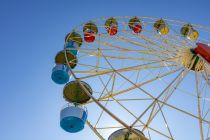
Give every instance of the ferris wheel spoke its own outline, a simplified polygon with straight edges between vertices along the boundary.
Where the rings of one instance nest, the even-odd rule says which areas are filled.
[[[206,133],[206,138],[209,138],[210,127],[210,123],[208,126],[207,135]]]
[[[192,46],[192,43],[189,42],[189,39],[186,39],[182,36],[181,36],[179,32],[178,32],[172,28],[171,29],[174,33],[175,31],[176,36],[172,35],[168,35],[169,37],[168,36],[169,40],[173,39],[174,40],[184,40],[182,42],[178,42],[180,43],[179,46],[179,47],[184,48],[186,48],[188,46]],[[177,37],[177,39],[174,38]]]
[[[163,56],[165,55],[166,58],[169,54],[172,55],[166,51],[162,51],[158,49],[155,49],[145,44],[145,45],[139,42],[132,40],[126,39],[128,38],[120,37],[118,36],[117,38],[125,42],[127,42],[133,45],[134,45],[144,48],[149,50],[147,51],[152,51],[158,53]]]
[[[120,73],[114,69],[114,68],[105,56],[102,54],[106,61],[113,70],[119,75],[123,78],[131,83],[136,86],[135,83],[134,83]],[[136,88],[138,88],[142,91],[147,95],[150,97],[155,98],[150,94],[146,92],[146,91],[139,87]]]
[[[124,56],[125,52],[125,50],[111,50],[115,52],[119,52],[121,53],[121,57],[118,53],[118,55],[106,55],[107,58],[124,59],[122,60],[144,60],[151,61],[155,61],[155,58],[151,59],[150,57],[149,59],[148,56],[156,57],[154,56],[159,57],[161,57],[166,59],[169,58],[168,56],[158,55],[150,51],[144,50],[129,50],[131,49],[127,50],[127,51],[131,52],[144,54],[144,55],[148,57],[127,57]],[[89,56],[101,57],[101,54],[98,54],[98,53],[94,51],[88,51],[90,52],[85,51],[87,52],[79,52],[84,55]],[[103,52],[107,52],[105,51],[103,50]],[[98,49],[100,49],[99,47]]]
[[[149,65],[156,64],[163,62],[168,62],[173,61],[172,59],[169,59],[165,60],[156,60],[156,61],[143,64],[133,66],[125,68],[120,68],[122,69],[113,70],[112,68],[108,68],[111,70],[101,71],[88,71],[90,70],[86,71],[78,71],[74,70],[74,73],[78,73],[77,74],[81,73],[92,74],[87,76],[81,77],[79,78],[81,79],[85,79],[93,77],[100,75],[109,74],[113,72],[124,72],[128,71],[139,70],[143,69],[148,68]],[[160,67],[155,67],[157,68],[161,67],[159,66]],[[173,64],[172,66],[174,66]],[[164,67],[163,65],[162,67]],[[155,68],[154,66],[153,68]]]
[[[163,35],[156,34],[156,35],[153,33],[145,31],[150,34],[148,35],[141,35],[141,34],[136,37],[139,39],[143,39],[141,40],[146,41],[144,42],[151,45],[154,47],[150,47],[154,49],[155,46],[156,50],[159,50],[158,53],[161,49],[161,52],[167,53],[172,55],[177,49],[177,41],[176,44],[170,44],[169,44],[168,40],[171,40],[167,38],[167,39],[162,36]],[[164,43],[162,42],[164,39]],[[174,45],[175,45],[176,45],[175,47]],[[171,49],[168,49],[169,48]]]
[[[167,67],[164,65],[152,66],[148,65],[144,65],[144,67],[138,67],[134,66],[129,68],[125,68],[116,70],[116,71],[121,72],[136,71],[138,71],[146,69],[155,69]],[[92,74],[93,76],[99,74],[103,75],[104,74],[110,74],[108,73],[113,72],[112,69],[110,69],[106,68],[106,70],[98,71],[100,70],[94,70],[94,69],[90,71],[91,70],[76,71],[75,69],[74,73],[81,74]],[[172,67],[176,67],[179,65],[175,64],[170,64],[172,65],[167,65],[168,68]],[[80,79],[85,79],[85,76],[84,78],[80,77],[82,78]],[[101,68],[104,69],[105,69],[105,68]]]
[[[148,80],[144,82],[138,84],[134,84],[134,85],[124,90],[114,93],[113,92],[111,96],[113,97],[127,92],[137,88],[138,87],[140,87],[149,83],[155,80],[162,78],[171,74],[180,70],[182,69],[180,68],[175,70],[174,70],[163,74]],[[105,96],[101,98],[99,99],[101,100],[111,97],[109,96]]]
[[[167,103],[163,101],[158,100],[158,102],[162,103],[160,104],[164,104],[164,105],[176,110],[187,115],[196,119],[199,119],[199,117],[191,113],[179,108]],[[210,124],[210,122],[208,120],[204,119],[202,119],[202,121],[208,124]]]
[[[100,140],[105,140],[105,138],[103,138],[99,132],[94,128],[88,120],[86,122],[90,128],[96,135],[96,137],[97,135]]]
[[[138,81],[140,76],[140,70],[138,70],[135,82],[136,85]]]
[[[149,139],[150,140],[151,140],[150,130],[147,128]]]
[[[206,119],[206,117],[209,113],[210,111],[210,107],[205,114],[202,116],[204,116],[203,119]]]
[[[130,115],[132,115],[134,118],[137,118],[132,112],[127,109],[124,105],[121,104],[120,101],[117,100],[117,99],[115,99],[114,97],[110,96],[110,98],[112,98],[112,100],[114,100],[119,106],[122,107],[124,110],[126,110]],[[106,90],[108,95],[111,95],[112,92],[113,92],[114,89],[114,85],[115,85],[115,77],[113,78],[113,83],[112,83],[111,91],[108,91],[108,90],[104,83],[103,80],[100,78],[100,80],[102,82],[102,84]],[[141,121],[140,122],[142,123]],[[116,75],[115,75],[116,76]]]
[[[155,128],[152,128],[148,126],[147,128],[158,134],[167,138],[171,140],[171,137],[165,134],[164,133],[154,129]]]
[[[106,70],[110,70],[111,69],[99,66],[95,65],[97,66],[93,65],[92,65],[81,63],[77,63],[77,65],[86,67],[90,67],[96,69],[100,69],[98,68]],[[77,71],[73,71],[76,73],[77,73]]]
[[[198,117],[200,129],[200,134],[201,140],[204,140],[203,128],[203,124],[202,126],[203,123],[202,120],[201,111],[200,102],[200,98],[201,92],[198,86],[200,85],[198,85],[199,83],[198,74],[199,73],[195,72],[196,86],[197,100]]]
[[[122,126],[107,126],[105,127],[98,127],[95,129],[100,130],[113,129],[119,128],[120,129],[125,128]],[[144,126],[142,125],[138,125],[134,126],[135,128]]]
[[[148,122],[144,125],[144,126],[142,130],[143,132],[145,127],[147,129],[149,130],[147,131],[151,130],[158,134],[163,136],[169,139],[173,139],[172,138],[171,136],[167,136],[167,135],[161,132],[160,131],[153,128],[148,125]],[[148,111],[149,108],[152,107],[149,117],[148,121],[149,121],[152,116],[153,113],[156,105],[157,103],[155,100],[152,105],[151,103],[151,107],[150,105],[145,111]]]
[[[98,123],[99,123],[100,120],[104,112],[104,110],[102,110],[98,118],[94,127],[96,128]],[[108,103],[109,99],[108,99],[105,104],[104,107],[106,107]]]
[[[173,55],[173,54],[176,50],[177,45],[176,47],[172,45],[169,45],[167,43],[163,44],[163,43],[158,41],[156,38],[160,39],[159,38],[166,40],[165,38],[164,38],[160,35],[158,35],[158,37],[151,39],[151,36],[150,38],[144,35],[144,36],[140,34],[140,35],[137,36],[138,39],[141,39],[145,41],[145,43],[152,45],[154,47],[150,47],[151,50],[153,50],[155,46],[155,48],[156,52],[164,54],[167,53],[169,53],[167,54],[172,53],[169,55]],[[163,46],[166,46],[167,44],[167,47],[170,46],[170,48],[170,49],[164,48],[166,47]],[[174,49],[173,51],[171,48],[175,48]],[[161,49],[162,51],[159,50]]]
[[[121,102],[122,102],[125,101],[123,102],[130,101],[140,101],[153,100],[150,98],[133,98],[119,99],[117,97],[116,101],[117,100]],[[106,101],[104,102],[108,101],[110,102],[115,100],[112,99],[100,99],[100,101]]]
[[[115,38],[118,40],[128,43],[132,44],[130,45],[135,45],[142,48],[149,49],[147,50],[152,51],[158,53],[160,52],[159,47],[158,49],[156,48],[157,49],[150,47],[149,47],[138,41],[129,39],[130,38],[126,38],[122,36],[116,36]],[[163,53],[168,53],[166,51]]]
[[[148,56],[155,57],[159,57],[167,59],[167,58],[171,58],[171,57],[161,54],[160,54],[153,50],[147,50],[131,49],[124,50],[122,49],[105,49],[101,48],[103,49],[100,48],[101,52],[102,50],[104,53],[108,53],[110,52],[115,53],[120,53],[122,56],[129,52],[132,54],[136,53],[140,54],[145,55],[145,58],[150,57]],[[98,54],[94,51],[82,51],[79,53],[89,56],[93,56],[100,57],[100,54]],[[115,58],[119,57],[119,58],[123,59],[119,56],[118,56],[119,54],[117,55],[115,55],[109,56]],[[136,58],[140,58],[139,57],[135,58],[135,57],[131,60],[135,60],[135,59],[139,60]],[[100,49],[98,48],[96,48],[98,49]],[[125,57],[124,59],[126,59]]]
[[[197,100],[197,96],[192,93],[189,92],[185,90],[178,87],[175,89],[181,91],[181,93],[183,93],[192,97],[196,98]],[[210,101],[210,98],[209,98],[205,96],[201,95],[200,98],[201,99],[203,99],[205,101]],[[207,82],[208,78],[207,80],[205,76],[205,71],[201,71],[201,75],[202,74],[204,79],[205,79],[207,84],[206,87],[208,84],[208,80]],[[166,84],[170,84],[164,80],[166,79],[161,78],[159,79],[165,83]],[[150,72],[151,74],[155,75],[154,72],[153,74],[151,70]]]
[[[154,101],[148,106],[147,110],[146,110],[137,118],[140,119],[144,116],[143,115],[148,111],[148,109],[154,105],[156,101],[159,101],[160,99],[164,94],[165,92],[166,94],[165,98],[166,97],[164,102],[166,102],[169,98],[170,97],[175,89],[176,88],[173,88],[174,90],[172,90],[172,92],[168,94],[167,95],[167,91],[169,91],[169,90],[173,84],[178,78],[179,80],[180,75],[181,77],[183,73],[183,69],[178,76],[163,90],[158,96],[159,97],[154,98],[156,97],[153,97]],[[155,113],[150,117],[150,119],[147,124],[148,126],[149,124],[154,118],[160,110],[158,110],[154,112],[151,113]],[[137,121],[138,120],[134,121],[132,125],[135,125]],[[161,109],[163,106],[162,104]],[[145,129],[144,127],[143,130]]]
[[[112,91],[108,91],[107,88],[107,87],[111,81],[112,78],[114,79],[116,79],[112,77],[114,77],[115,75],[114,71],[111,76],[110,75],[109,79],[106,84],[104,83],[100,75],[98,77],[103,86],[103,89],[101,94],[98,99],[99,101],[100,99],[103,95],[106,90],[107,94],[110,92],[113,92],[113,89]],[[112,85],[112,87],[113,87],[113,86]],[[108,99],[109,101],[109,98]]]
[[[81,52],[85,54],[87,52],[92,52],[98,50],[96,49],[100,49],[100,51],[105,52],[125,52],[123,53],[132,52],[136,52],[145,54],[149,52],[146,50],[134,49],[128,48],[130,49],[126,48],[127,49],[123,48],[119,49],[120,48],[116,49],[115,49],[111,47],[109,49],[100,47],[96,47],[98,48],[86,48],[80,49]],[[153,52],[155,52],[154,50]]]
[[[169,133],[171,137],[171,139],[175,139],[173,137],[170,129],[166,118],[163,112],[162,107],[163,106],[160,106],[159,102],[157,102],[159,109],[164,120],[166,127],[167,128]]]
[[[126,86],[127,82],[126,79],[123,83],[122,81],[121,84],[115,89],[115,93],[121,89]],[[136,83],[138,79],[140,74],[140,70],[137,70]],[[133,77],[134,77],[136,72],[135,71],[131,74],[133,75],[130,75],[129,79]],[[112,94],[114,93],[113,91]]]
[[[176,90],[178,90],[182,93],[188,95],[192,97],[197,98],[197,96],[185,90],[178,87],[176,87]],[[163,81],[167,86],[169,83],[170,82],[168,82],[164,79],[160,77],[159,80]],[[203,97],[201,97],[205,100],[209,100],[207,98]],[[154,75],[156,75],[154,73],[150,71],[151,74]]]
[[[113,80],[111,90],[110,92],[107,88],[107,85],[109,84],[105,84],[100,76],[99,77],[100,81],[102,84],[107,93],[107,94],[111,94],[112,93],[114,89],[115,81],[116,77],[114,76],[116,76],[114,73]],[[136,116],[132,113],[124,106],[116,99],[113,97],[111,97],[113,101],[114,101],[118,104],[130,114],[134,117]],[[95,125],[95,127],[96,127],[100,119],[101,118],[104,111],[103,109]],[[107,103],[108,105],[109,98],[106,102],[105,106],[106,108]],[[108,83],[110,82],[109,80]]]
[[[147,121],[145,127],[141,130],[144,131],[144,128],[148,128],[149,124],[148,126],[150,120],[152,116],[154,111],[155,111],[156,101],[153,101],[155,102],[151,104],[152,108]],[[141,118],[143,116],[143,112],[142,114]],[[147,107],[150,108],[150,106]],[[144,110],[146,111],[148,110]],[[146,113],[147,112],[145,112],[145,113]]]
[[[164,102],[167,102],[177,88],[178,86],[184,78],[186,76],[186,72],[188,71],[184,70],[167,86],[169,87],[166,87],[163,91],[156,99],[156,100],[160,101],[160,100]],[[158,112],[162,110],[159,109],[163,108],[164,104],[161,104],[161,106],[159,106],[155,109],[156,110],[152,112],[151,117],[149,117],[147,124],[148,126],[151,122],[155,117],[158,113]],[[163,99],[158,99],[161,98],[161,95]],[[144,127],[143,130],[145,129]]]
[[[114,74],[115,73],[112,73],[109,78],[109,79],[106,84],[103,83],[101,84],[104,84],[104,87],[102,91],[100,92],[94,92],[100,94],[99,99],[98,97],[98,101],[101,97],[101,95],[102,97],[104,93],[106,89],[106,88],[110,82]],[[101,113],[102,114],[100,114],[98,119],[95,125],[95,128],[100,119],[104,111],[103,109]],[[109,103],[107,102],[111,100],[109,98],[104,102],[106,102],[105,105],[106,108],[106,105]],[[84,104],[88,104],[95,101],[92,100],[86,103]],[[100,75],[98,76],[101,81]]]
[[[158,49],[163,49],[164,51],[163,50],[164,53],[171,52],[171,50],[166,50],[168,49],[163,48],[162,44],[163,46],[163,44],[153,39],[152,41],[149,37],[141,35],[140,33],[139,35],[135,37],[138,39],[141,39],[145,41],[145,43],[152,45],[154,47],[150,47],[151,50],[156,50],[156,52],[157,52],[161,51]],[[137,44],[137,42],[135,41],[130,40],[129,42],[132,42]],[[130,33],[126,31],[123,32],[126,33],[128,35],[130,35]]]
[[[200,96],[201,103],[202,101],[203,103],[201,111],[201,116],[203,116],[204,120],[207,116],[209,111],[209,107],[206,112],[205,112],[207,104],[208,104],[209,100],[206,99],[208,98],[207,89],[208,85],[206,84],[205,83],[203,90],[201,91],[205,94],[201,95]]]
[[[115,76],[114,78],[112,77],[116,75],[113,73],[112,74],[109,79],[107,83],[106,81],[106,85],[100,76],[98,76],[99,79],[103,86],[103,90],[99,98],[103,95],[104,91],[108,92],[107,93],[108,95],[108,93],[113,91],[114,85],[114,81],[113,79],[112,90],[110,91],[108,91],[107,87],[110,82],[112,78],[115,79]],[[102,110],[98,118],[94,127],[94,128],[98,129],[96,128],[104,112],[104,110]],[[106,109],[106,107],[108,104],[110,100],[109,101],[109,97],[104,106]]]
[[[172,44],[172,41],[167,38],[168,37],[164,38],[162,35],[161,37],[164,42],[161,42],[161,46],[166,46],[164,49],[169,52],[171,52],[174,56],[175,54],[175,53],[177,50],[178,46],[176,45],[179,45],[174,43]],[[171,43],[169,43],[170,41]],[[169,48],[170,46],[170,50]],[[167,48],[166,49],[166,47],[167,47]]]
[[[155,50],[140,50],[134,49],[136,50],[132,49],[109,49],[109,50],[108,52],[106,48],[106,50],[102,48],[102,51],[101,48],[97,48],[97,49],[101,49],[99,50],[105,53],[109,52],[120,52],[116,55],[109,55],[103,54],[108,58],[124,59],[127,60],[155,60],[155,57],[159,57],[166,59],[172,58],[171,57],[161,54],[157,53],[157,51]],[[95,51],[83,51],[79,53],[89,56],[101,57],[101,55]],[[126,53],[129,52],[132,54],[136,53],[141,54],[143,54],[139,57],[140,56],[136,57],[125,57],[125,53]],[[120,57],[119,53],[122,55]],[[151,59],[152,56],[153,59]],[[141,56],[143,55],[144,57]],[[150,58],[148,58],[149,56]]]
[[[203,78],[207,81],[206,82],[210,88],[210,74],[209,77],[206,71],[208,70],[204,70],[203,72],[202,70],[202,74]]]
[[[110,58],[120,59],[125,60],[136,60],[149,61],[155,61],[155,59],[145,58],[147,57],[143,58],[145,57],[127,57],[119,56],[109,55],[105,55],[105,57]],[[84,53],[91,56],[94,56],[101,57],[101,54],[91,53]]]

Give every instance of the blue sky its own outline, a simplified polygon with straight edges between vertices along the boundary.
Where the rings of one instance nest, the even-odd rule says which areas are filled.
[[[53,83],[50,78],[52,68],[54,64],[54,55],[62,48],[65,35],[76,26],[87,21],[100,17],[109,16],[116,16],[131,15],[161,17],[186,21],[207,26],[210,26],[210,0],[191,0],[187,1],[181,0],[176,1],[166,0],[150,1],[152,0],[108,0],[104,1],[90,0],[62,0],[58,1],[52,0],[0,0],[0,59],[1,65],[0,72],[1,76],[0,81],[0,131],[0,139],[5,140],[55,140],[84,139],[82,138],[91,139],[94,134],[88,128],[78,134],[69,134],[64,132],[59,126],[59,113],[61,108],[64,103],[61,93],[63,86],[59,86]]]

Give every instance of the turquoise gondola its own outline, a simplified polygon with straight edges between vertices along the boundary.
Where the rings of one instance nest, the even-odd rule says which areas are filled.
[[[79,44],[77,42],[71,41],[70,42],[66,42],[65,46],[68,52],[69,52],[76,56],[78,54],[78,50],[77,49],[79,48]]]
[[[84,126],[87,119],[87,111],[81,107],[75,106],[69,106],[65,107],[65,108],[61,110],[60,115],[60,124],[61,128],[62,128],[66,131],[71,133],[75,133],[80,131],[85,128],[84,127]]]
[[[69,80],[69,68],[65,65],[61,64],[57,64],[52,70],[52,74],[51,77],[54,82],[58,84],[64,84],[68,82]]]

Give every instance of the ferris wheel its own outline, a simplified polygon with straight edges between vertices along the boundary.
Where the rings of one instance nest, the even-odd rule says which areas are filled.
[[[186,139],[199,140],[197,139],[205,140],[210,137],[210,45],[210,28],[203,26],[180,21],[160,18],[137,16],[133,17],[129,16],[124,16],[120,17],[107,17],[89,21],[78,26],[65,36],[64,49],[57,53],[55,57],[55,66],[52,71],[52,80],[58,84],[65,84],[63,91],[63,96],[67,104],[60,112],[60,125],[66,132],[75,133],[81,131],[87,124],[95,135],[95,139],[108,140],[181,140]]]

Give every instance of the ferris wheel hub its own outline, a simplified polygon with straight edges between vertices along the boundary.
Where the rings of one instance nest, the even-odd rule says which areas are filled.
[[[195,51],[194,49],[190,48],[184,48],[183,50],[182,48],[178,54],[179,58],[180,56],[179,63],[181,63],[185,68],[195,71],[200,71],[204,70],[206,64],[205,63],[198,55]]]

